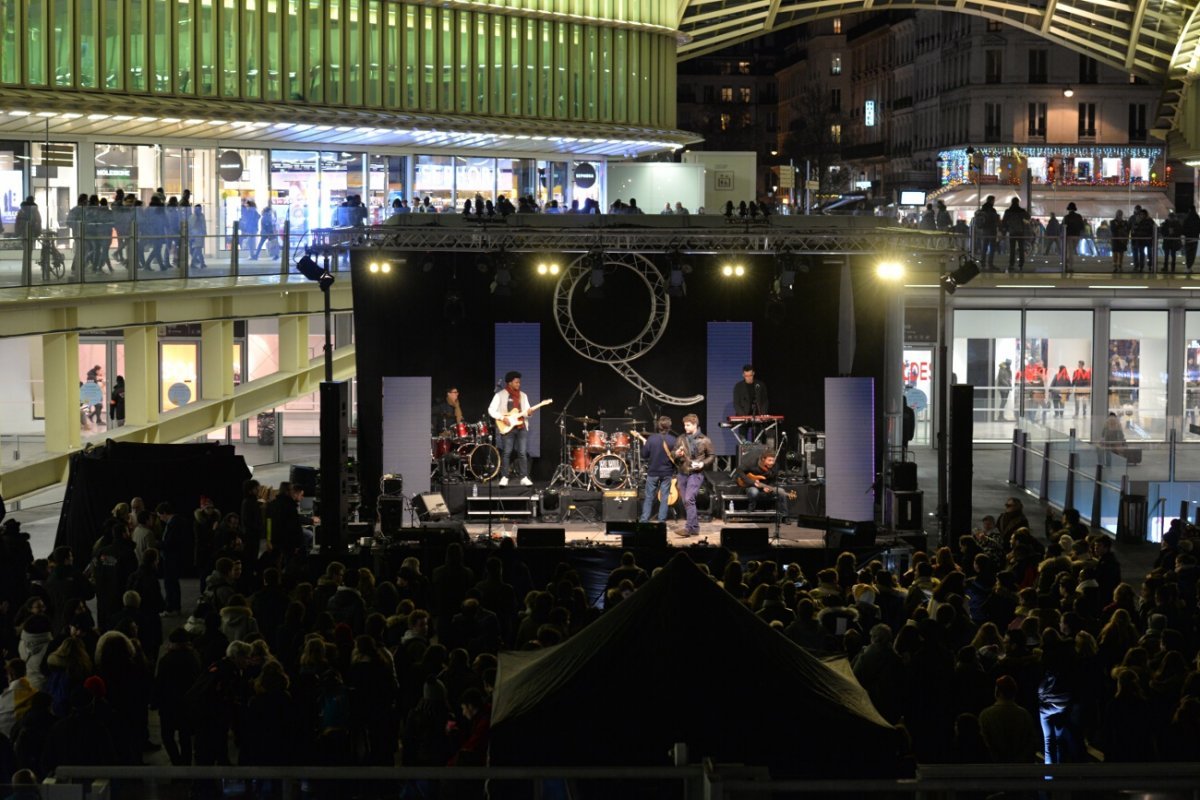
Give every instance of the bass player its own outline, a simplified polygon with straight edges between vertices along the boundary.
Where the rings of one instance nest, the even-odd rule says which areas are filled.
[[[712,466],[715,456],[711,440],[700,431],[698,417],[694,414],[689,414],[683,417],[684,435],[677,438],[674,455],[679,472],[679,483],[683,495],[686,518],[685,528],[681,535],[685,537],[697,536],[699,532],[699,520],[696,505],[696,498],[704,482],[705,477],[703,473]]]
[[[647,465],[647,474],[644,501],[639,520],[644,523],[649,521],[655,497],[659,500],[658,521],[665,522],[668,516],[672,483],[675,477],[675,468],[671,451],[675,447],[676,438],[670,434],[672,419],[664,415],[657,418],[657,432],[642,440],[641,451],[642,462]]]
[[[528,433],[527,418],[535,409],[531,408],[527,395],[521,391],[521,372],[511,371],[505,374],[505,386],[495,394],[488,409],[488,413],[497,423],[501,455],[501,465],[499,486],[507,486],[514,453],[517,461],[517,468],[521,486],[531,486],[527,448]]]

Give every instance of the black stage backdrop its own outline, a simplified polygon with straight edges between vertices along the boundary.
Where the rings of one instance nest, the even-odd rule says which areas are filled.
[[[451,384],[459,386],[464,415],[473,421],[485,414],[504,364],[494,365],[494,324],[498,322],[541,322],[541,398],[555,398],[556,404],[542,411],[541,456],[532,463],[533,478],[548,479],[557,464],[560,443],[554,417],[581,381],[585,392],[569,409],[573,416],[617,416],[638,402],[639,392],[609,367],[584,358],[564,341],[554,321],[553,296],[557,278],[536,275],[536,255],[510,256],[512,281],[509,297],[492,293],[493,271],[482,272],[477,254],[390,253],[391,273],[369,273],[367,262],[385,260],[382,252],[355,250],[352,260],[358,391],[358,450],[365,509],[373,509],[382,463],[382,377],[432,375],[435,398],[414,397],[412,401],[427,407]],[[705,256],[687,259],[694,269],[687,277],[686,297],[671,297],[669,324],[658,344],[631,365],[651,383],[672,396],[705,394],[708,321],[749,321],[753,323],[753,356],[758,378],[768,386],[771,413],[783,415],[791,437],[798,425],[823,429],[825,377],[837,375],[840,263],[813,263],[809,271],[797,273],[793,297],[768,310],[768,301],[778,270],[774,257],[741,258],[748,274],[740,279],[722,277],[719,267],[728,259]],[[647,321],[650,296],[645,285],[631,270],[618,268],[607,273],[602,300],[577,286],[572,306],[580,332],[602,345],[616,345],[637,336]],[[889,288],[874,276],[874,257],[852,258],[857,346],[852,375],[875,377],[878,409],[882,398],[884,312]],[[661,409],[677,422],[687,412],[705,419],[705,403],[688,407],[666,406]],[[662,273],[670,274],[665,255],[649,255]],[[879,424],[878,452],[885,440]],[[460,304],[447,303],[447,296],[460,297]],[[562,258],[564,268],[577,255]]]

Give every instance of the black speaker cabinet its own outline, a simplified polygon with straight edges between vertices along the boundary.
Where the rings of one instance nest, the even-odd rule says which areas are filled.
[[[826,542],[827,546],[835,548],[846,547],[869,547],[875,544],[877,533],[877,527],[875,521],[854,521],[834,519],[830,518],[828,522]]]
[[[764,526],[754,527],[722,527],[720,534],[720,543],[722,547],[738,551],[752,551],[764,550],[769,547],[769,528]]]
[[[665,548],[667,544],[667,523],[653,522],[640,523],[614,522],[606,522],[606,535],[621,535],[623,548]]]
[[[974,388],[970,385],[957,384],[950,387],[949,420],[949,464],[949,530],[956,533],[971,531],[972,522],[973,462],[973,416]]]
[[[405,521],[405,511],[402,497],[380,497],[378,503],[381,532],[386,536],[391,537],[395,536],[400,529],[404,527]]]
[[[516,539],[518,548],[551,547],[561,548],[565,546],[565,527],[543,527],[517,526]]]
[[[322,381],[320,385],[320,465],[321,524],[316,539],[323,553],[344,551],[343,525],[349,518],[349,488],[347,479],[348,443],[348,415],[349,389],[347,381]]]
[[[614,490],[603,492],[602,519],[606,522],[614,521],[619,522],[635,522],[638,517],[638,494],[636,490]]]
[[[923,526],[923,492],[917,491],[891,491],[891,523],[896,530],[907,531],[921,530]]]
[[[897,492],[908,492],[917,490],[917,466],[915,462],[891,462],[891,488]]]
[[[432,522],[422,522],[421,527],[424,543],[429,546],[443,546],[453,543],[468,544],[469,538],[464,522],[457,520],[444,520]]]

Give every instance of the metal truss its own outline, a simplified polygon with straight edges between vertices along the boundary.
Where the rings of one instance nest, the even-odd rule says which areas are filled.
[[[502,224],[465,224],[455,217],[454,223],[416,226],[376,226],[363,232],[331,231],[328,242],[373,250],[477,253],[586,252],[599,249],[608,254],[626,253],[733,254],[773,254],[784,252],[803,254],[939,253],[959,249],[960,237],[949,234],[870,224],[875,221],[861,218],[809,218],[814,223],[793,224],[797,218],[778,224],[774,222],[754,224],[728,223],[717,216],[715,224],[707,226],[630,228],[604,227],[533,227],[529,222],[513,228]]]
[[[644,355],[656,345],[665,331],[670,315],[670,298],[665,280],[652,261],[636,253],[606,253],[592,252],[575,259],[566,269],[556,285],[554,301],[555,322],[560,333],[569,346],[586,359],[608,366],[640,392],[647,394],[658,403],[685,407],[703,401],[703,395],[684,397],[673,396],[659,389],[638,373],[630,363]],[[573,313],[573,298],[582,283],[588,290],[595,270],[602,275],[614,269],[628,269],[641,278],[650,294],[649,311],[646,322],[637,336],[624,343],[613,346],[602,345],[589,338],[579,328]]]

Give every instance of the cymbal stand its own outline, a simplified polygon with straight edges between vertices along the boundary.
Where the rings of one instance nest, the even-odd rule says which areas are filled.
[[[566,433],[565,416],[561,413],[558,418],[558,422],[560,441],[560,459],[550,482],[549,487],[561,485],[565,487],[574,485],[575,479],[574,471],[570,463],[569,441]]]

